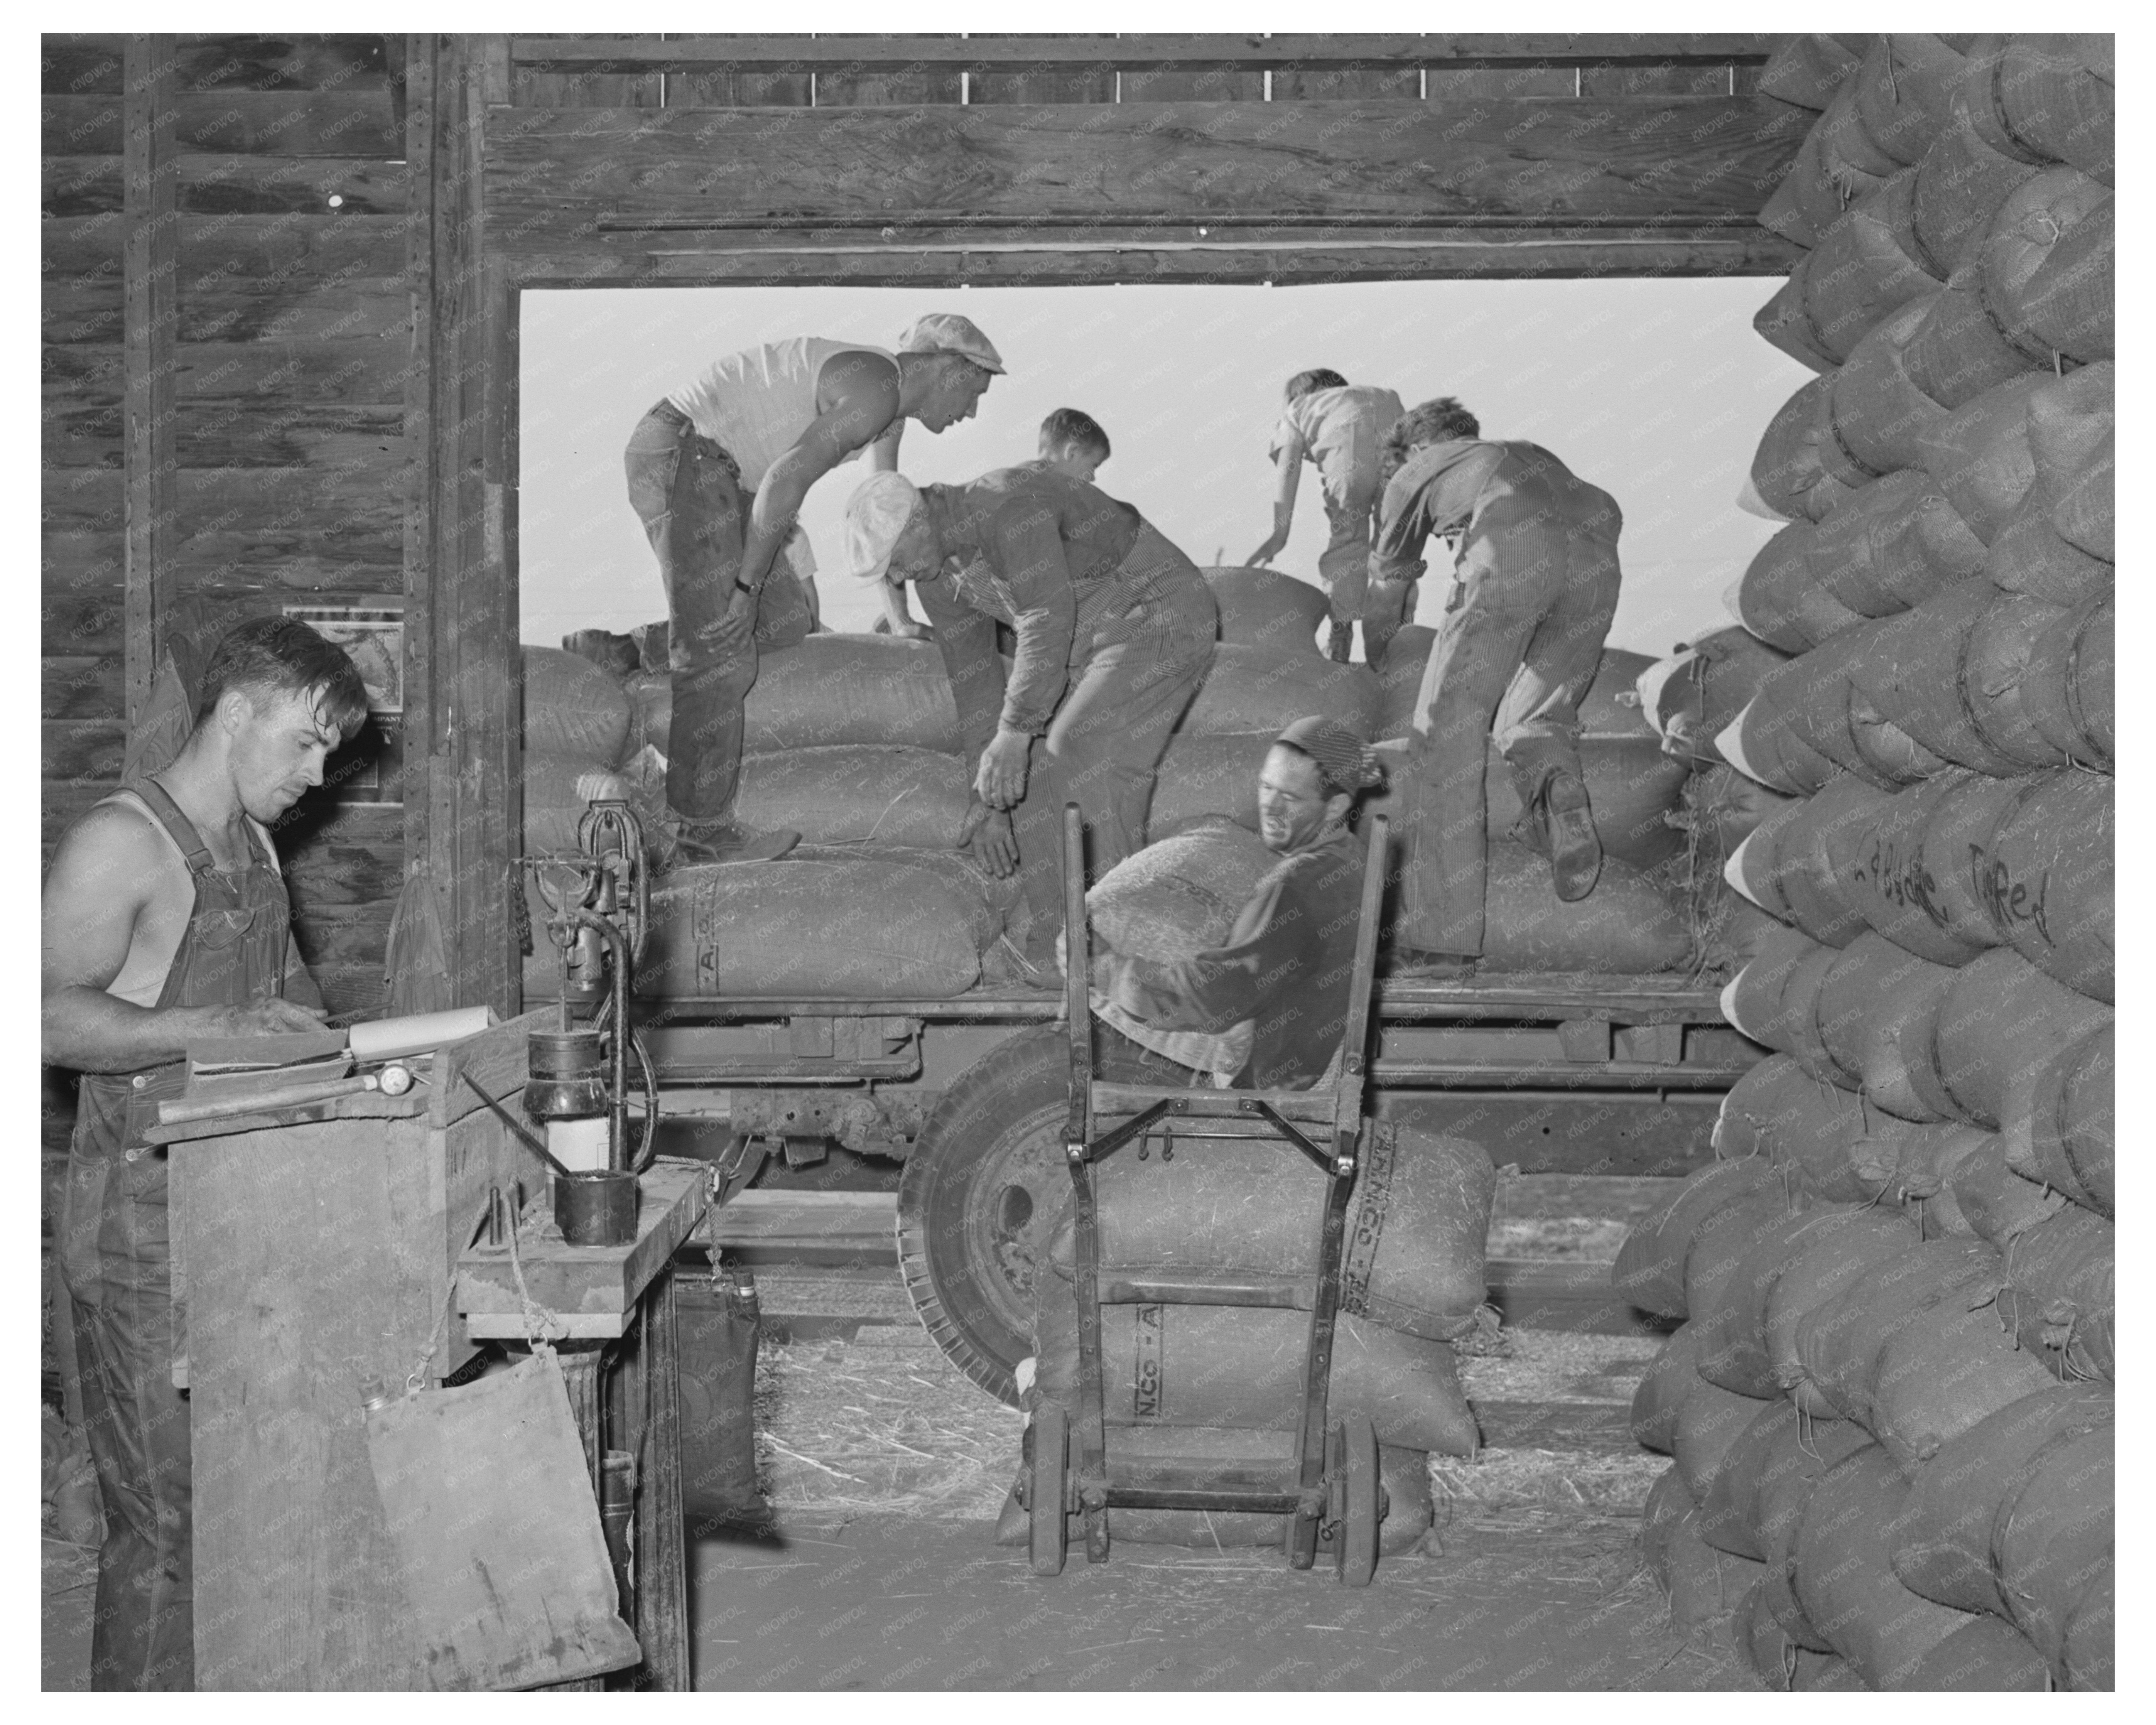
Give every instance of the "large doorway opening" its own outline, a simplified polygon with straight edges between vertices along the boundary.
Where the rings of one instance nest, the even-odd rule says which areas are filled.
[[[1776,284],[1759,278],[1385,282],[1310,285],[860,287],[829,285],[634,290],[526,290],[521,293],[519,580],[522,640],[551,645],[578,628],[627,630],[666,614],[659,573],[624,492],[621,451],[643,411],[716,357],[758,343],[809,333],[888,347],[924,311],[961,309],[991,335],[1008,363],[972,420],[937,437],[908,427],[900,469],[917,481],[961,480],[1034,456],[1040,419],[1057,407],[1082,408],[1103,425],[1114,449],[1096,483],[1136,506],[1199,562],[1240,562],[1270,531],[1274,480],[1267,452],[1287,377],[1317,365],[1394,389],[1406,403],[1456,395],[1481,417],[1486,435],[1543,443],[1624,507],[1625,592],[1609,644],[1654,655],[1727,620],[1722,597],[1774,526],[1738,507],[1759,428],[1810,373],[1756,336],[1750,318]],[[828,628],[867,630],[880,600],[838,568],[841,510],[866,467],[850,462],[817,485],[803,511]],[[1305,468],[1291,540],[1274,566],[1313,583],[1327,531],[1315,472]],[[1419,594],[1418,619],[1434,623],[1446,597],[1435,563]]]

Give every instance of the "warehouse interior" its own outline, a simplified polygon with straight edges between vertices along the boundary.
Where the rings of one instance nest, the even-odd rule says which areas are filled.
[[[42,39],[41,861],[47,871],[42,1102],[44,1688],[2105,1691],[2113,1687],[2113,39],[2108,35],[47,35]],[[1762,364],[1696,383],[1732,462],[1717,512],[1653,578],[1640,549],[1666,483],[1620,483],[1586,429],[1639,410],[1635,393],[1587,375],[1534,413],[1404,364],[1355,458],[1376,478],[1351,509],[1327,452],[1269,428],[1391,380],[1287,366],[1268,332],[1238,446],[1196,423],[1201,357],[1117,368],[1109,286],[1218,308],[1232,341],[1246,301],[1208,295],[1472,284],[1478,316],[1553,284],[1700,285],[1741,300]],[[535,454],[528,402],[603,397],[630,350],[564,340],[540,349],[534,308],[761,292],[755,325],[680,354],[681,381],[727,348],[830,336],[783,449],[865,347],[897,380],[887,463],[834,465],[801,531],[765,523],[791,458],[716,440],[691,391],[598,411]],[[1019,377],[1091,342],[1058,398],[1101,420],[1042,433],[1027,495],[1058,499],[1078,617],[1092,618],[1074,521],[1136,521],[1099,592],[1151,558],[1122,620],[1069,660],[1074,704],[1143,611],[1178,694],[1158,716],[1142,679],[1106,716],[1149,740],[1127,850],[1043,715],[1006,797],[995,752],[1041,680],[1029,583],[995,536],[966,540],[975,473],[1032,456],[1040,407]],[[243,955],[274,935],[264,988],[319,1006],[101,1042],[85,1026],[213,1009],[172,979],[203,963],[215,893],[191,791],[248,685],[224,682],[235,628],[329,644],[335,741],[264,817],[290,936],[244,893],[218,916]],[[711,697],[670,559],[686,480],[639,500],[647,430],[717,449],[739,498],[733,552],[798,621],[759,623],[727,721],[726,838],[685,814]],[[1568,670],[1531,681],[1548,634],[1523,628],[1478,708],[1463,641],[1535,526],[1494,480],[1575,511],[1559,548],[1606,585]],[[1283,859],[1325,843],[1337,906],[1306,985],[1260,988],[1257,1005],[1174,1017],[1211,955],[1255,938]],[[126,988],[151,911],[122,925],[110,963],[82,957],[116,815],[161,823],[182,949]],[[901,290],[880,321],[803,331],[785,295]],[[624,559],[544,589],[527,572],[567,537]],[[1192,501],[1234,485],[1237,538]]]

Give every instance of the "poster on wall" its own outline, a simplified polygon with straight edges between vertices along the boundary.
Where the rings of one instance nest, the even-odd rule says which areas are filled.
[[[325,767],[324,789],[340,801],[393,804],[403,802],[403,614],[401,608],[322,604],[287,604],[284,614],[305,622],[346,651],[367,688],[369,721],[357,737],[346,739]]]

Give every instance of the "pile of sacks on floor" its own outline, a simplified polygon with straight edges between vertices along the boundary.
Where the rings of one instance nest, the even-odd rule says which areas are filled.
[[[970,775],[940,654],[932,642],[826,633],[763,655],[748,701],[736,817],[746,828],[796,829],[803,844],[781,860],[687,869],[662,881],[639,985],[675,995],[815,994],[940,999],[1001,978],[999,935],[1023,943],[1028,912],[1012,880],[992,881],[957,845],[968,804]],[[1634,686],[1653,661],[1613,649],[1583,708],[1583,765],[1609,865],[1594,895],[1576,905],[1556,900],[1545,863],[1514,835],[1522,816],[1509,773],[1493,747],[1486,779],[1491,848],[1486,970],[1499,972],[1695,973],[1716,960],[1722,853],[1702,850],[1691,803],[1699,760],[1660,741]],[[1315,645],[1326,603],[1318,588],[1270,570],[1208,570],[1221,611],[1221,643],[1209,675],[1173,733],[1159,771],[1148,830],[1155,839],[1221,817],[1255,830],[1257,778],[1273,737],[1296,717],[1324,713],[1377,742],[1395,784],[1364,804],[1401,824],[1408,740],[1433,631],[1403,628],[1380,667],[1333,664]],[[526,854],[573,850],[582,780],[597,770],[617,773],[652,830],[661,829],[671,700],[662,627],[629,639],[587,633],[578,650],[525,650]],[[527,991],[551,991],[557,973],[542,937],[527,966]]]
[[[1640,1304],[1689,1320],[1641,1392],[1640,1435],[1678,1458],[1650,1512],[1650,1541],[1677,1599],[1744,1591],[1738,1632],[1769,1681],[1896,1687],[2112,1686],[2112,1392],[2114,1373],[2113,531],[2110,37],[1800,37],[1763,74],[1763,91],[1823,110],[1793,172],[1761,218],[1810,250],[1758,320],[1762,334],[1819,372],[1768,428],[1752,470],[1758,496],[1790,520],[1752,562],[1736,599],[1744,627],[1642,679],[1645,709],[1672,736],[1726,761],[1727,882],[1743,899],[1724,1016],[1774,1052],[1725,1099],[1716,1167],[1629,1245],[1617,1280]]]
[[[1434,1522],[1429,1455],[1473,1455],[1480,1436],[1458,1378],[1453,1343],[1477,1330],[1485,1297],[1484,1255],[1496,1172],[1479,1145],[1386,1123],[1365,1122],[1347,1225],[1342,1299],[1332,1358],[1327,1419],[1367,1414],[1380,1441],[1381,1554],[1411,1550]],[[1254,1307],[1115,1304],[1101,1307],[1102,1401],[1110,1479],[1132,1479],[1161,1464],[1288,1462],[1294,1454],[1310,1318],[1307,1311]],[[1316,1281],[1317,1236],[1328,1179],[1290,1144],[1250,1138],[1175,1141],[1156,1135],[1145,1148],[1127,1145],[1096,1169],[1100,1278],[1242,1283],[1255,1276]],[[1035,1272],[1034,1374],[1024,1399],[1060,1404],[1076,1424],[1081,1408],[1077,1291],[1072,1228],[1066,1214]],[[1111,1539],[1212,1548],[1280,1544],[1289,1518],[1272,1514],[1115,1508],[1107,1512]],[[1027,1522],[1014,1487],[998,1527],[999,1543],[1024,1544]]]

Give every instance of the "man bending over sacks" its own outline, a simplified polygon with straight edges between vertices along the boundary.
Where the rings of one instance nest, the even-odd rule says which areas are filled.
[[[847,563],[855,577],[915,585],[952,683],[967,748],[978,762],[967,831],[976,858],[998,879],[1017,870],[1032,917],[1023,957],[1034,984],[1059,987],[1053,949],[1061,922],[1062,809],[1075,800],[1085,821],[1089,878],[1096,878],[1141,846],[1157,769],[1173,727],[1200,685],[1214,656],[1218,609],[1197,567],[1132,508],[1043,461],[993,470],[963,485],[914,485],[892,472],[866,480],[849,501]],[[998,620],[1015,632],[1014,664],[1008,682],[994,640]]]
[[[654,407],[639,420],[624,454],[629,495],[660,563],[668,596],[673,697],[666,800],[679,820],[675,862],[747,860],[783,855],[798,839],[795,833],[744,834],[732,821],[743,734],[743,703],[757,675],[757,649],[793,645],[812,629],[808,592],[795,579],[768,580],[808,490],[819,478],[868,448],[875,468],[894,470],[903,424],[911,418],[934,434],[968,418],[1003,363],[993,344],[963,316],[938,312],[917,320],[893,352],[861,344],[804,336],[723,357]]]
[[[1383,780],[1383,768],[1353,732],[1333,720],[1310,716],[1283,730],[1263,763],[1259,786],[1260,835],[1280,859],[1238,915],[1223,946],[1176,960],[1158,960],[1101,951],[1092,959],[1089,984],[1096,1001],[1148,1028],[1229,1036],[1248,1024],[1248,1060],[1226,1080],[1230,1087],[1305,1090],[1320,1081],[1339,1048],[1348,1013],[1366,846],[1348,826],[1356,798]]]

